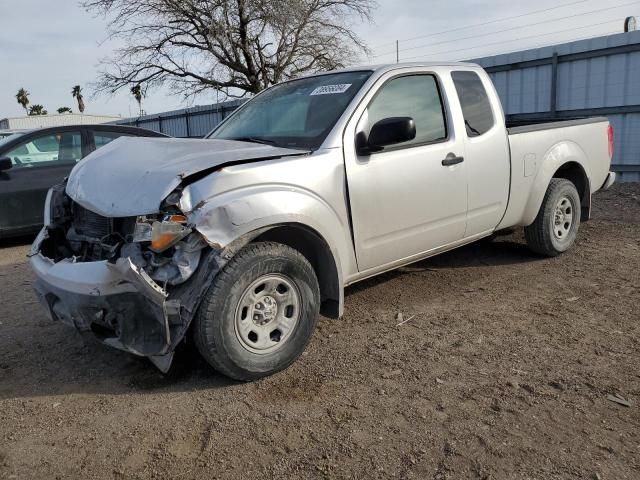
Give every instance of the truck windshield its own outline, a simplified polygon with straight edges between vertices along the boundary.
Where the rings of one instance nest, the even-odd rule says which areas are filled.
[[[246,103],[241,109],[212,132],[207,138],[249,141],[284,147],[316,150],[320,146],[350,102],[364,83],[371,75],[372,71],[356,71],[315,76],[287,82],[273,87]]]

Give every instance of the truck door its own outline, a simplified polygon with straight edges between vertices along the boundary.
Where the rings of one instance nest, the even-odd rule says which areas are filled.
[[[451,75],[460,103],[464,120],[465,163],[469,180],[468,187],[468,204],[466,237],[493,231],[503,217],[507,207],[510,179],[510,157],[508,140],[502,112],[499,107],[500,101],[488,77],[483,74],[484,80],[475,71],[453,71]]]
[[[347,182],[358,267],[360,271],[387,266],[461,240],[465,233],[467,204],[467,179],[464,160],[463,141],[454,134],[440,80],[435,73],[414,73],[408,74],[389,74],[378,89],[369,93],[357,109],[344,137]],[[411,117],[415,121],[416,135],[413,140],[386,147],[381,152],[359,155],[354,140],[357,135],[368,135],[373,124],[391,117]]]

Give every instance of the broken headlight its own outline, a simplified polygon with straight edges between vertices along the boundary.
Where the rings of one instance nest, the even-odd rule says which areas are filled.
[[[70,213],[69,208],[71,203],[65,192],[66,182],[65,182],[52,186],[48,191],[45,199],[44,212],[44,226],[48,227],[57,223],[61,223],[70,219]]]
[[[189,279],[195,271],[200,261],[202,250],[208,246],[202,235],[183,222],[182,218],[173,215],[165,217],[161,220],[139,217],[131,242],[126,243],[122,248],[122,255],[129,258],[138,268],[143,268],[152,279],[161,284],[177,285],[183,283]]]
[[[133,242],[150,242],[150,249],[157,253],[162,252],[175,245],[192,232],[193,230],[188,224],[187,216],[181,215],[165,215],[160,219],[145,217],[138,217],[132,239]]]

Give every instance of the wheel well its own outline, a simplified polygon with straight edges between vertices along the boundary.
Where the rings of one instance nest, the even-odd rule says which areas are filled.
[[[332,252],[324,239],[314,231],[301,225],[282,225],[269,230],[256,237],[252,242],[265,241],[271,241],[287,245],[299,251],[310,262],[317,276],[320,288],[321,300],[320,314],[330,318],[339,318],[340,312],[340,285],[337,267]]]
[[[569,180],[575,185],[581,200],[581,221],[589,221],[591,204],[591,193],[589,180],[582,166],[576,162],[568,162],[560,167],[553,176],[553,178],[561,178]]]

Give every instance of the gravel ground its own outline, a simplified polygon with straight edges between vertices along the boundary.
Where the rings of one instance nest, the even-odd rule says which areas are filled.
[[[252,384],[236,384],[218,375],[194,355],[184,354],[175,373],[165,378],[145,361],[105,347],[47,319],[31,291],[32,276],[24,257],[28,247],[17,242],[0,244],[0,478],[35,479],[72,478],[185,478],[282,478],[544,479],[567,478],[615,480],[640,479],[640,184],[624,184],[594,197],[594,219],[582,227],[575,249],[556,259],[539,259],[527,252],[521,233],[477,244],[372,279],[347,289],[345,317],[340,321],[323,319],[305,355],[286,372]],[[607,398],[616,393],[631,404],[630,408]],[[410,321],[398,327],[397,313]]]

